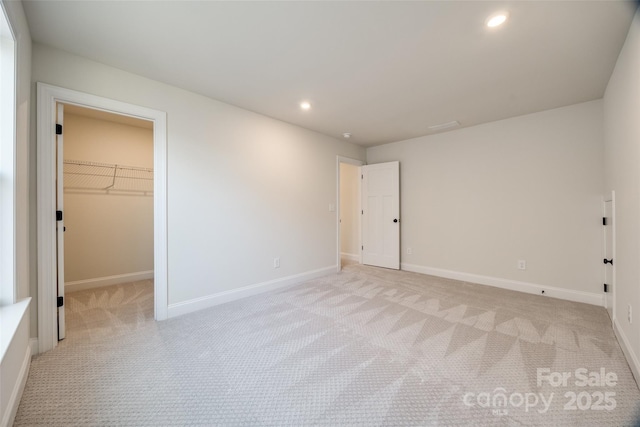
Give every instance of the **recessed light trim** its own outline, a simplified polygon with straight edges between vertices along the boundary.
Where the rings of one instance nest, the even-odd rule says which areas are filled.
[[[490,28],[494,28],[498,27],[502,25],[507,21],[508,17],[508,13],[506,12],[499,12],[494,14],[487,18],[485,22],[486,26]]]
[[[311,109],[311,106],[310,102],[306,101],[302,101],[300,104],[300,108],[305,111],[307,111]]]
[[[352,134],[350,132],[346,132],[342,134],[343,138],[347,139],[351,138]]]

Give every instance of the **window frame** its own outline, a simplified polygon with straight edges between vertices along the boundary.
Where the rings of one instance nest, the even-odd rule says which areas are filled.
[[[0,307],[16,303],[17,294],[16,283],[16,264],[15,260],[16,246],[16,149],[16,69],[17,59],[16,38],[7,13],[4,2],[1,2],[0,25]]]

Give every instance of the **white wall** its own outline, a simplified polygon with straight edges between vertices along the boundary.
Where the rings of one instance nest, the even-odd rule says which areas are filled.
[[[208,296],[250,285],[335,266],[336,242],[335,212],[329,212],[329,205],[336,202],[336,155],[364,160],[365,151],[360,147],[238,108],[174,87],[135,75],[51,48],[35,44],[33,58],[33,80],[168,112],[168,239],[169,303],[174,304]],[[274,269],[272,260],[280,256],[281,268]]]
[[[65,113],[64,122],[64,154],[65,160],[75,160],[111,163],[148,168],[153,168],[153,131],[152,126],[146,127],[131,125],[71,113]]]
[[[133,281],[137,275],[153,270],[153,196],[139,193],[121,194],[116,193],[76,191],[72,189],[64,192],[65,228],[65,282],[89,281],[91,283],[73,284],[67,290],[77,289],[82,285],[103,283],[105,278],[124,275],[123,281]],[[153,129],[146,128],[72,114],[64,114],[64,159],[153,168]],[[65,180],[65,187],[70,183]]]
[[[565,290],[593,293],[597,300],[602,290],[602,232],[600,224],[603,188],[602,101],[594,101],[566,107],[367,149],[368,164],[399,160],[401,174],[402,266],[425,267],[560,288]],[[518,259],[526,260],[527,269],[523,271],[516,268]],[[413,255],[405,254],[408,247],[412,247]]]
[[[359,231],[360,222],[359,219],[360,214],[359,209],[359,181],[360,175],[358,166],[345,163],[340,163],[340,216],[341,222],[340,227],[341,253],[345,254],[352,257],[358,256],[360,252]]]
[[[616,200],[616,241],[615,254],[616,282],[615,286],[616,314],[616,326],[623,337],[623,348],[631,352],[630,363],[638,379],[638,357],[640,353],[640,334],[637,326],[630,324],[627,319],[627,304],[632,305],[636,320],[640,309],[640,108],[640,12],[637,12],[604,95],[605,172],[605,191],[615,190]]]

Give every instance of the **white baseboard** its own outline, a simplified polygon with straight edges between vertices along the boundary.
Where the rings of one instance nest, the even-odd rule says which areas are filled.
[[[9,399],[6,412],[0,422],[0,426],[5,427],[12,426],[16,416],[19,405],[26,383],[28,376],[32,353],[32,350],[29,344],[26,349],[24,358],[17,379],[16,383]]]
[[[341,258],[347,259],[352,261],[359,262],[360,258],[361,257],[357,254],[353,254],[342,252],[341,253]]]
[[[604,307],[604,296],[600,294],[566,289],[512,280],[459,272],[436,268],[402,263],[401,268],[402,270],[414,272],[446,278],[496,287],[511,290],[532,294],[541,295],[577,302],[585,303]]]
[[[623,330],[618,326],[618,322],[614,319],[613,322],[613,326],[614,332],[622,349],[626,359],[630,367],[637,384],[640,386],[640,362],[637,357]]]
[[[168,308],[168,317],[171,318],[228,302],[262,293],[283,287],[302,283],[312,279],[336,273],[336,265],[320,269],[269,281],[247,286],[237,289],[227,291],[178,303],[170,304]]]
[[[78,291],[106,286],[143,280],[153,279],[154,275],[153,269],[148,271],[145,271],[109,276],[75,281],[65,282],[65,292],[71,292]]]
[[[34,356],[40,353],[39,352],[38,338],[37,337],[35,338],[30,338],[29,343],[31,350],[31,355]]]

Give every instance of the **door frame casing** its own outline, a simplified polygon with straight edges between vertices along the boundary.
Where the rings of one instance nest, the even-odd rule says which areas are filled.
[[[615,261],[611,265],[611,283],[609,288],[611,295],[612,326],[616,317],[616,301],[615,297],[616,271],[616,214],[615,191],[612,190],[610,195],[604,197],[603,204],[603,216],[606,216],[606,203],[611,201],[611,226],[610,230],[611,240],[611,258]],[[603,226],[603,253],[606,254],[606,230]],[[603,279],[606,279],[606,265],[604,265],[603,275]],[[607,309],[607,295],[604,295],[604,305]]]
[[[340,212],[341,206],[340,202],[341,190],[341,185],[340,164],[343,163],[353,165],[359,167],[363,166],[365,164],[363,161],[338,155],[336,165],[336,174],[337,192],[336,211],[337,235],[336,242],[337,258],[336,262],[337,268],[337,272],[341,272],[341,231]],[[358,180],[358,199],[359,211],[361,208],[361,180]],[[358,226],[358,238],[360,244],[362,239],[361,234],[361,216]],[[358,250],[359,258],[359,263],[362,263],[362,251]]]
[[[57,344],[58,328],[57,322],[56,257],[56,222],[55,218],[56,202],[56,142],[55,138],[56,106],[58,102],[75,105],[153,121],[154,182],[154,316],[156,320],[165,320],[168,316],[168,265],[167,226],[167,113],[86,93],[37,82],[37,220],[38,324],[38,349],[40,353],[53,349]]]

